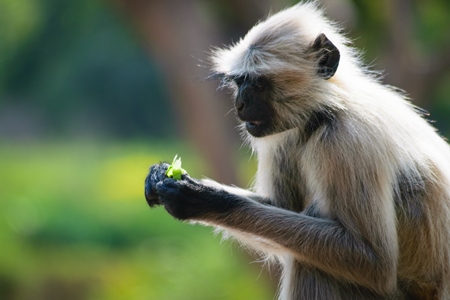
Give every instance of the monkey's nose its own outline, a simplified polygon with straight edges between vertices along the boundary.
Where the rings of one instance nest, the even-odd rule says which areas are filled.
[[[241,97],[237,97],[235,103],[235,107],[238,112],[242,112],[245,107],[245,104]]]

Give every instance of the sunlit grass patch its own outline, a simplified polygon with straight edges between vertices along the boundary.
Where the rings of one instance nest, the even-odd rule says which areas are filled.
[[[220,243],[220,237],[214,237],[210,228],[192,225],[176,221],[161,208],[150,209],[145,200],[143,192],[145,177],[151,164],[164,160],[170,161],[176,153],[183,156],[183,165],[193,177],[208,175],[204,162],[187,147],[176,143],[135,142],[130,144],[78,142],[54,142],[34,144],[10,144],[0,147],[0,236],[2,243],[0,250],[0,281],[17,288],[17,299],[47,299],[49,290],[62,293],[60,298],[75,291],[81,295],[87,295],[85,299],[107,300],[124,299],[206,299],[273,299],[272,286],[259,277],[261,269],[242,257],[239,250],[227,243]]]
[[[158,157],[149,155],[147,156],[138,155],[140,156],[128,156],[112,158],[104,162],[104,163],[100,168],[99,175],[98,190],[102,198],[112,200],[126,200],[142,198],[144,193],[144,181],[151,163],[152,162],[158,161]]]

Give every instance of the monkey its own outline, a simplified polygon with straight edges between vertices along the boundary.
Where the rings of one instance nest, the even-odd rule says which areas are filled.
[[[336,23],[329,20],[314,0],[292,6],[268,17],[254,26],[241,40],[227,47],[212,49],[211,61],[213,77],[220,79],[220,87],[231,89],[239,126],[244,142],[248,144],[257,157],[257,170],[252,188],[248,190],[221,184],[209,179],[195,179],[186,174],[178,181],[165,177],[166,163],[152,165],[145,183],[145,193],[149,206],[162,205],[175,219],[209,225],[224,233],[224,237],[232,237],[262,255],[279,263],[282,269],[278,295],[279,300],[309,299],[450,299],[450,147],[427,120],[425,113],[412,104],[404,92],[382,83],[379,75],[363,63],[360,55]]]

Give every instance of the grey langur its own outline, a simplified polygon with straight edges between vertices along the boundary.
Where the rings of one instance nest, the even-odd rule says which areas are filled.
[[[252,191],[223,185],[208,179],[197,180],[185,175],[178,181],[166,178],[164,172],[168,164],[153,164],[146,182],[146,197],[150,205],[163,205],[169,214],[180,220],[187,220],[213,226],[267,257],[272,258],[282,266],[279,300],[306,299],[450,299],[450,148],[402,93],[380,83],[376,76],[361,63],[358,53],[341,33],[338,26],[324,17],[322,12],[314,2],[305,2],[273,15],[253,27],[243,39],[227,48],[214,50],[212,56],[212,70],[223,86],[232,90],[235,101],[235,109],[244,141],[250,145],[258,159],[258,168]]]

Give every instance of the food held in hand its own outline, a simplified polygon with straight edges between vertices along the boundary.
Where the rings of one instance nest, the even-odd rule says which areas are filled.
[[[175,156],[172,163],[168,168],[166,172],[166,174],[168,178],[172,178],[176,180],[180,180],[182,179],[182,175],[187,173],[186,170],[182,169],[181,167],[182,161],[181,163],[181,158],[176,155]]]

